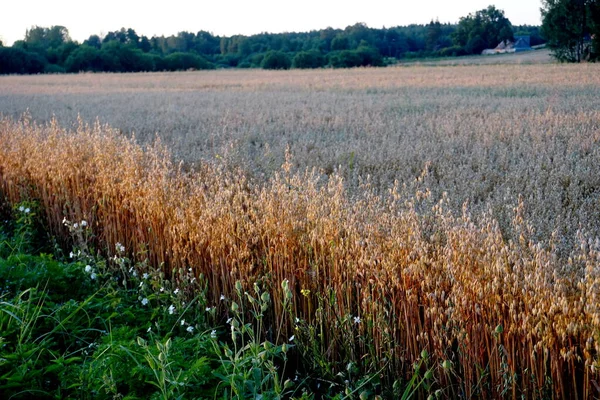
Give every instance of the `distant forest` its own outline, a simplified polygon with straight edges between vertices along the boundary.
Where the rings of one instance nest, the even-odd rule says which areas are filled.
[[[532,46],[545,43],[539,26],[513,26],[502,11],[492,6],[464,17],[456,24],[447,24],[432,20],[429,24],[376,29],[360,23],[341,29],[328,28],[310,32],[224,36],[216,36],[207,31],[180,32],[176,35],[147,37],[130,28],[110,32],[103,37],[94,34],[81,43],[71,40],[68,29],[62,26],[43,27],[35,26],[27,31],[23,40],[16,41],[11,47],[0,46],[0,74],[73,73],[85,71],[106,72],[170,71],[195,69],[238,68],[288,69],[293,68],[347,68],[363,66],[382,66],[396,63],[401,59],[456,56],[479,54],[485,48],[495,47],[500,41],[513,39],[515,35],[530,35]]]

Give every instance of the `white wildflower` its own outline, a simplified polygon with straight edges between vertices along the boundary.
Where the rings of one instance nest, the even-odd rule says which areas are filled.
[[[171,314],[174,314],[175,310],[175,306],[173,305],[172,305],[168,308],[169,314],[173,315]]]
[[[74,253],[72,252],[69,253],[69,258],[74,258]]]
[[[143,279],[148,279],[149,275],[148,273],[144,273],[143,275]]]
[[[220,300],[223,301],[226,299],[224,295],[222,294],[221,293]]]
[[[180,290],[178,289],[180,288],[176,288],[173,293],[176,295],[178,294]]]
[[[90,278],[93,280],[95,280],[97,276],[96,273],[91,273]]]
[[[194,331],[194,327],[192,326],[188,326],[186,330],[188,331],[186,332],[192,333]]]
[[[25,213],[29,213],[30,212],[30,208],[26,208],[24,211]]]
[[[87,222],[86,220],[82,220],[80,224],[81,224],[82,227],[86,227],[87,226]]]
[[[159,291],[162,292],[164,292],[164,287],[160,287]]]
[[[361,322],[361,318],[359,316],[355,316],[357,317],[354,317],[354,323],[356,324],[360,324]]]
[[[212,311],[211,310],[211,307],[206,307],[205,311],[208,312]]]
[[[289,342],[293,342],[295,338],[295,335],[293,335],[289,338]]]
[[[182,326],[185,325],[185,321],[183,318],[180,323]]]
[[[232,320],[232,318],[228,318],[226,322],[228,324],[230,324]]]
[[[92,267],[90,265],[86,265],[85,267],[85,271],[86,273],[90,273],[92,271]]]
[[[147,332],[151,332],[151,327],[152,326],[148,327]]]
[[[125,251],[125,247],[119,242],[117,242],[115,246],[116,250],[121,253]]]
[[[214,339],[218,338],[217,337],[217,332],[216,330],[212,330],[210,334],[210,337]]]
[[[77,224],[79,223],[74,223],[73,226],[74,229],[77,229],[79,225]]]
[[[144,306],[148,304],[148,302],[149,302],[147,298],[143,298],[141,301],[142,305],[144,305]]]
[[[20,206],[19,209],[19,211],[23,212],[25,209],[25,207],[24,206]]]

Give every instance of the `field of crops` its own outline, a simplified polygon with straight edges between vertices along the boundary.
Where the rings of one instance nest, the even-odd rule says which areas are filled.
[[[427,351],[436,385],[449,397],[596,397],[600,342],[600,104],[600,69],[595,65],[548,65],[417,66],[375,69],[270,72],[260,71],[222,71],[161,74],[0,77],[0,111],[6,118],[0,122],[0,175],[2,193],[13,203],[27,198],[39,200],[52,234],[65,237],[62,219],[90,221],[98,246],[111,250],[118,241],[169,273],[187,266],[208,278],[209,294],[217,305],[219,296],[232,294],[236,280],[249,287],[258,279],[272,291],[274,307],[268,311],[271,321],[285,321],[286,334],[311,345],[303,355],[332,373],[352,360],[363,373],[379,374],[390,386],[396,376],[411,377],[412,366]],[[280,284],[287,279],[293,292],[292,313],[284,309]],[[307,324],[301,335],[290,314]]]

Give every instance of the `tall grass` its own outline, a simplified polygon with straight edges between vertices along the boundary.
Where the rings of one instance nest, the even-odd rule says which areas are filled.
[[[427,359],[432,389],[442,388],[448,396],[589,398],[596,396],[600,317],[600,241],[579,235],[579,244],[567,255],[559,253],[559,236],[545,245],[534,242],[531,225],[524,218],[524,201],[514,209],[511,226],[515,239],[504,239],[498,224],[489,214],[472,216],[466,203],[459,217],[447,210],[448,197],[433,201],[425,185],[428,169],[418,178],[411,193],[397,185],[382,197],[365,183],[349,199],[342,178],[334,173],[325,181],[313,170],[293,174],[291,155],[272,179],[259,183],[248,180],[243,173],[227,166],[201,165],[194,171],[184,170],[169,161],[171,156],[159,142],[145,149],[106,126],[81,124],[72,132],[55,124],[38,125],[26,119],[20,121],[0,120],[0,179],[2,195],[14,203],[27,199],[37,199],[50,231],[59,238],[69,238],[62,220],[86,220],[95,234],[96,247],[113,251],[117,242],[132,250],[130,256],[146,259],[176,281],[178,269],[191,267],[194,274],[207,277],[209,302],[219,304],[220,296],[232,297],[236,280],[249,289],[258,279],[273,298],[264,318],[266,332],[281,332],[280,341],[295,335],[305,356],[321,363],[324,373],[335,374],[342,363],[363,372],[377,373],[389,387],[397,377],[413,377],[413,364]],[[288,307],[279,283],[287,280],[293,295]],[[281,329],[269,328],[269,321],[285,321]]]

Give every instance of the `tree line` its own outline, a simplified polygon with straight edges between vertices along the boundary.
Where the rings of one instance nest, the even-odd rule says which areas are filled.
[[[225,68],[254,68],[277,69],[302,68],[346,68],[362,66],[381,66],[409,58],[457,56],[481,53],[482,49],[495,47],[500,41],[513,39],[515,35],[530,35],[532,45],[545,43],[545,38],[539,26],[513,26],[502,11],[491,6],[461,18],[455,25],[432,20],[429,24],[402,26],[387,28],[371,28],[361,22],[342,29],[327,28],[308,32],[225,36],[218,36],[206,31],[193,32],[180,32],[176,35],[147,37],[128,27],[110,32],[103,37],[94,34],[81,43],[71,40],[67,28],[62,26],[42,27],[36,26],[26,31],[24,39],[16,42],[10,47],[0,47],[0,73],[58,73],[87,71],[102,72],[174,71],[179,70]]]
[[[600,0],[542,0],[542,25],[543,33],[548,41],[548,45],[556,59],[567,62],[596,61],[600,59]]]

